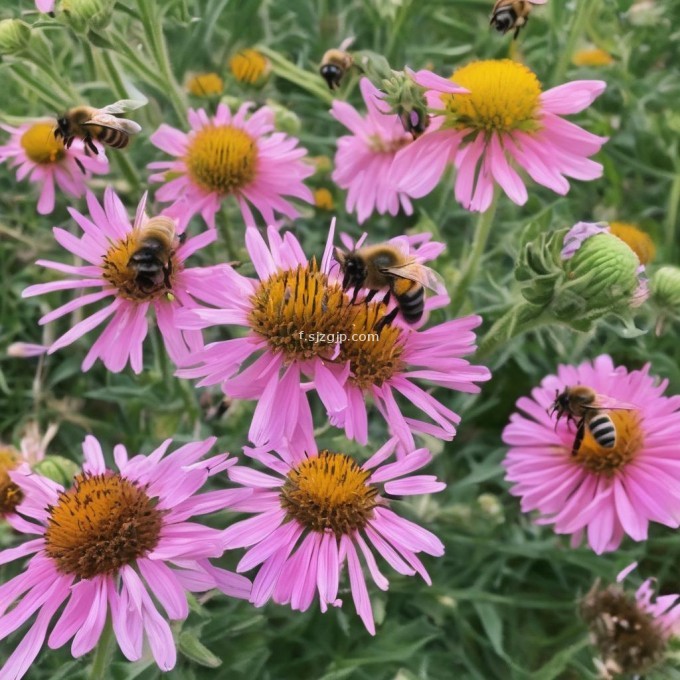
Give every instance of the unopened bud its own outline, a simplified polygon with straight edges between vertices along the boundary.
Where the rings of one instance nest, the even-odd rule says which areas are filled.
[[[653,276],[650,283],[651,294],[653,302],[660,308],[668,314],[675,317],[680,317],[680,268],[673,266],[664,266],[657,270]]]
[[[17,19],[5,19],[0,22],[0,54],[5,55],[16,54],[28,46],[31,35],[31,27],[26,23]]]
[[[106,27],[109,23],[112,17],[114,4],[114,0],[61,0],[58,17],[78,32],[85,33],[89,30],[100,30]]]
[[[80,471],[79,466],[74,462],[64,457],[56,455],[49,455],[34,465],[33,469],[40,474],[60,484],[68,489],[72,484],[73,479]]]

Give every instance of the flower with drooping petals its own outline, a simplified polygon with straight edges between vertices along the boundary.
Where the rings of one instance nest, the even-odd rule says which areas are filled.
[[[164,124],[151,136],[151,142],[166,153],[175,156],[176,160],[151,163],[148,168],[161,171],[151,175],[151,180],[165,183],[156,193],[156,200],[173,203],[165,213],[177,218],[183,226],[195,213],[200,213],[210,228],[215,228],[215,217],[225,197],[233,195],[238,203],[247,226],[256,225],[250,204],[258,210],[268,225],[276,223],[275,213],[293,218],[299,214],[287,197],[294,197],[313,204],[312,191],[302,182],[314,172],[313,167],[302,160],[308,151],[298,145],[297,139],[275,131],[273,110],[263,107],[248,116],[252,103],[244,103],[234,115],[225,104],[219,103],[215,117],[209,117],[205,110],[189,110],[188,120],[192,129],[188,134]]]
[[[187,592],[202,592],[216,588],[233,597],[249,598],[251,584],[246,578],[213,566],[208,560],[223,555],[221,532],[190,520],[194,516],[218,511],[243,501],[251,493],[247,490],[222,490],[197,493],[211,475],[224,471],[236,462],[225,453],[204,459],[216,438],[187,444],[164,456],[172,440],[167,440],[149,456],[139,455],[129,458],[124,445],[113,448],[117,471],[106,467],[100,443],[89,434],[82,445],[86,462],[69,489],[22,467],[9,474],[23,493],[23,500],[10,522],[17,531],[39,537],[0,552],[0,565],[32,555],[24,571],[0,586],[0,639],[6,638],[37,613],[37,617],[0,672],[1,678],[22,678],[43,646],[48,627],[62,605],[66,604],[47,638],[48,647],[57,649],[73,638],[71,650],[74,658],[90,652],[98,642],[109,616],[120,649],[130,661],[140,660],[145,638],[160,669],[167,671],[175,666],[176,650],[169,622],[157,609],[159,603],[170,620],[184,620],[188,615]]]
[[[636,541],[646,540],[649,523],[653,521],[675,528],[680,525],[680,471],[677,443],[680,432],[680,396],[664,397],[667,380],[658,383],[649,373],[649,364],[640,370],[629,371],[623,366],[615,367],[610,356],[603,355],[591,362],[585,362],[577,366],[560,365],[556,375],[547,376],[529,397],[523,397],[517,401],[518,413],[513,414],[503,433],[503,441],[511,447],[504,462],[506,477],[512,484],[511,493],[521,498],[523,512],[538,511],[540,524],[552,524],[556,533],[572,535],[572,545],[577,545],[585,533],[591,548],[598,554],[617,549],[626,534]],[[635,407],[629,410],[612,410],[608,412],[616,429],[616,441],[614,447],[606,448],[597,443],[588,429],[576,454],[571,453],[576,433],[575,426],[564,419],[559,422],[547,413],[558,395],[566,386],[586,385],[608,400]]]
[[[427,131],[415,142],[397,153],[390,176],[397,188],[415,199],[425,196],[435,188],[449,162],[456,166],[455,194],[457,199],[467,210],[485,212],[491,204],[495,184],[499,185],[513,202],[522,206],[529,198],[525,184],[517,169],[521,168],[536,182],[564,196],[570,187],[567,177],[588,181],[602,176],[602,166],[588,158],[598,152],[607,139],[588,132],[560,117],[585,110],[604,90],[607,85],[602,81],[574,81],[543,92],[535,74],[523,64],[506,59],[473,62],[455,71],[450,80],[469,90],[468,94],[451,94],[450,81],[424,70],[414,75],[417,83],[428,89],[427,98],[434,115]]]
[[[246,453],[270,469],[265,473],[245,466],[235,466],[229,469],[229,479],[253,491],[253,495],[235,508],[254,513],[253,517],[236,523],[224,531],[224,548],[249,548],[237,567],[238,572],[245,572],[259,566],[251,594],[251,602],[260,607],[271,599],[280,604],[289,604],[295,610],[305,611],[310,607],[318,591],[320,610],[343,604],[338,598],[341,569],[346,564],[354,606],[368,631],[375,635],[375,625],[361,560],[361,554],[375,584],[382,590],[388,590],[388,581],[379,569],[374,553],[380,554],[392,568],[404,575],[419,574],[429,586],[431,580],[417,553],[441,556],[445,547],[432,533],[399,515],[390,508],[390,498],[439,492],[446,486],[431,475],[411,474],[431,462],[431,453],[419,448],[397,462],[386,463],[395,450],[397,442],[393,437],[362,465],[344,453],[333,451],[279,451],[278,456],[261,449],[245,449]]]
[[[348,213],[356,210],[358,222],[362,223],[373,213],[396,215],[401,207],[408,216],[413,212],[410,200],[406,194],[398,191],[389,180],[389,171],[397,151],[414,141],[412,135],[406,133],[397,115],[386,115],[379,106],[381,92],[366,78],[361,78],[360,87],[367,110],[366,116],[362,117],[350,103],[334,100],[330,114],[353,133],[339,138],[337,144],[338,148],[335,158],[335,169],[331,177],[341,189],[348,190],[346,205]]]
[[[581,616],[589,626],[591,640],[600,655],[595,661],[602,678],[612,678],[622,675],[629,677],[640,677],[659,665],[664,659],[670,638],[680,635],[680,594],[655,595],[654,579],[649,578],[639,587],[634,596],[623,590],[620,585],[612,585],[602,588],[598,580],[580,602]],[[621,583],[638,564],[632,563],[618,575],[617,582]]]
[[[99,153],[95,156],[87,154],[82,141],[76,138],[69,149],[65,148],[62,140],[54,137],[55,122],[51,119],[23,124],[16,128],[4,124],[0,127],[11,135],[8,143],[0,147],[0,162],[9,161],[10,167],[17,167],[17,179],[20,181],[28,177],[30,182],[37,184],[40,188],[40,195],[37,206],[38,214],[49,214],[55,209],[55,184],[67,195],[79,198],[85,194],[87,187],[87,180],[94,174],[105,174],[109,171],[108,163],[103,148],[99,145]]]
[[[85,261],[86,265],[72,265],[41,259],[36,264],[67,274],[72,278],[30,286],[22,292],[24,298],[60,290],[93,288],[97,290],[78,297],[43,316],[39,323],[48,323],[86,305],[106,300],[108,304],[85,318],[51,344],[48,354],[70,344],[112,317],[98,339],[93,343],[82,364],[82,370],[87,371],[99,357],[109,371],[121,372],[129,361],[134,372],[140,373],[142,369],[142,346],[147,333],[147,311],[152,307],[167,350],[173,361],[180,364],[189,353],[202,347],[200,334],[179,331],[174,317],[180,308],[197,304],[186,291],[197,269],[185,269],[184,262],[190,255],[215,240],[215,231],[209,231],[177,244],[170,258],[163,280],[150,286],[138,278],[136,269],[130,266],[131,258],[139,249],[143,238],[143,228],[149,218],[145,215],[146,194],[142,197],[132,225],[122,202],[110,186],[105,193],[103,207],[89,191],[87,197],[90,218],[70,208],[69,212],[84,233],[80,239],[58,227],[53,228],[56,241],[69,252]]]
[[[262,83],[267,77],[271,70],[271,64],[267,57],[259,51],[251,48],[247,48],[239,51],[229,59],[228,64],[231,73],[238,82],[253,85]]]

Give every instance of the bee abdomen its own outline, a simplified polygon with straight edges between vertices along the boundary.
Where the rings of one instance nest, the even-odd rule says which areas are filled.
[[[102,128],[102,130],[98,137],[99,141],[114,148],[124,148],[128,143],[129,139],[128,135],[112,128]]]
[[[398,295],[397,298],[402,315],[405,321],[412,324],[418,322],[422,317],[424,309],[424,289],[419,286],[414,289],[405,293]]]
[[[613,448],[616,442],[616,429],[610,417],[605,414],[600,414],[592,418],[589,424],[589,428],[594,438],[599,445],[605,448]]]

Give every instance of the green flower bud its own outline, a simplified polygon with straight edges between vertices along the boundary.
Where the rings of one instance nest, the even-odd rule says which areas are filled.
[[[610,234],[606,225],[579,223],[569,230],[564,229],[550,234],[542,234],[524,245],[514,274],[522,286],[522,294],[528,302],[536,306],[538,314],[544,312],[578,330],[588,330],[594,321],[610,313],[624,316],[647,297],[646,283],[640,276],[640,263],[638,257],[624,241]]]
[[[406,74],[394,71],[392,76],[388,79],[383,80],[381,88],[385,94],[383,98],[392,113],[399,117],[406,132],[412,133],[414,137],[423,133],[429,124],[429,119],[427,103],[425,96],[425,90]]]
[[[80,471],[80,467],[71,460],[61,456],[53,455],[47,455],[45,458],[34,465],[33,469],[40,474],[60,484],[66,488],[68,488],[72,485],[73,479]]]
[[[17,19],[5,19],[0,22],[0,55],[7,55],[16,54],[28,46],[31,35],[31,27],[26,23]]]
[[[99,30],[105,28],[109,23],[112,17],[115,0],[61,0],[59,7],[59,18],[78,32],[85,33],[89,30]]]
[[[654,303],[666,313],[676,317],[680,317],[680,268],[673,266],[664,266],[657,270],[650,282],[651,296]]]
[[[291,110],[274,100],[268,99],[265,104],[274,112],[276,129],[291,135],[296,135],[300,132],[302,125],[299,117]]]

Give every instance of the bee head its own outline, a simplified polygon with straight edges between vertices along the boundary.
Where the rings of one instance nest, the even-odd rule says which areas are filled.
[[[335,259],[338,261],[343,272],[343,278],[342,286],[345,291],[351,287],[361,286],[366,277],[366,268],[361,258],[352,253],[347,253],[337,248],[335,250]]]
[[[320,75],[325,79],[329,89],[333,90],[339,86],[345,71],[335,64],[323,64],[320,69]]]
[[[505,33],[513,27],[517,19],[517,16],[513,9],[509,8],[499,10],[493,17],[491,21],[492,24],[498,32]]]

